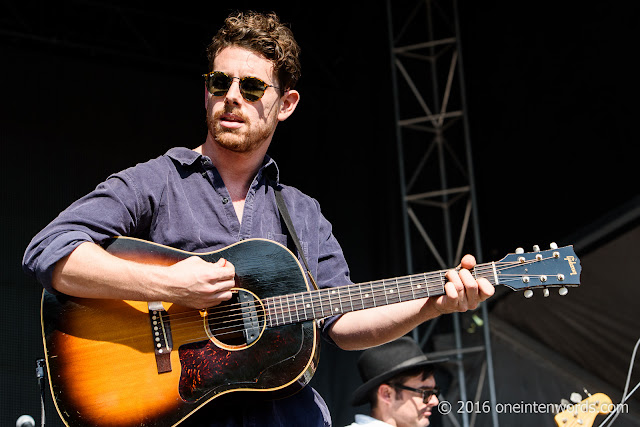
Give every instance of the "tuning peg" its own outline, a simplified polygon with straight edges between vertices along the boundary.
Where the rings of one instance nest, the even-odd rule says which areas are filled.
[[[548,297],[550,294],[550,292],[548,288],[544,288],[543,291],[543,295],[544,297]]]
[[[571,393],[570,398],[571,401],[576,404],[581,402],[582,398],[582,397],[579,393],[575,392],[573,393]]]
[[[539,245],[534,245],[533,247],[533,251],[536,252],[540,252],[540,248]]]
[[[558,247],[557,243],[553,242],[550,245],[550,249],[558,249]]]
[[[524,297],[527,298],[531,298],[533,295],[533,291],[530,289],[528,289],[524,291]]]
[[[520,247],[516,249],[515,253],[518,254],[524,254],[524,249]]]
[[[562,297],[563,296],[567,295],[568,291],[568,289],[564,286],[559,289],[559,293]]]

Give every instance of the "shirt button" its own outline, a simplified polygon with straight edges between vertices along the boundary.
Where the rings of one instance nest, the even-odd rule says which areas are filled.
[[[222,200],[223,205],[224,204],[227,204],[229,201],[230,200],[226,197],[225,196]]]

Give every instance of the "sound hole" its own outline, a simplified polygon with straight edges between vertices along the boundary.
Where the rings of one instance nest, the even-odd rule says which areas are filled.
[[[245,290],[239,289],[234,291],[231,299],[217,306],[207,309],[207,324],[209,335],[220,343],[232,348],[245,347],[250,345],[258,339],[264,326],[264,311],[260,302],[255,295]]]

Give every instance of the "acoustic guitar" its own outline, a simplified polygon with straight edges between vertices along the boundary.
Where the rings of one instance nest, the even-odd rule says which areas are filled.
[[[326,289],[312,289],[295,255],[284,246],[265,239],[249,239],[211,253],[192,253],[133,238],[117,237],[105,244],[106,251],[118,257],[145,264],[169,265],[194,255],[212,263],[223,257],[232,262],[236,270],[236,286],[231,300],[205,310],[196,310],[170,303],[75,298],[44,292],[42,298],[42,331],[51,392],[59,415],[68,426],[176,426],[213,399],[236,392],[258,393],[267,398],[277,398],[293,394],[309,383],[317,367],[319,355],[318,320],[334,315],[443,294],[446,270]],[[570,286],[579,286],[580,263],[571,246],[556,248],[550,250],[509,254],[500,261],[477,265],[472,272],[477,278],[485,277],[494,285],[502,284],[514,290],[524,290],[527,297],[536,288],[543,288],[546,296],[550,287],[560,287],[561,294]]]

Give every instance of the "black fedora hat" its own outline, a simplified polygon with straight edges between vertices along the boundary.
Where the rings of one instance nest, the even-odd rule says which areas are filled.
[[[446,359],[440,359],[434,360],[428,359],[416,342],[409,337],[405,336],[382,345],[365,350],[361,355],[358,361],[358,368],[363,383],[353,394],[351,403],[354,407],[366,403],[369,392],[374,388],[388,380],[408,370],[445,361]]]

